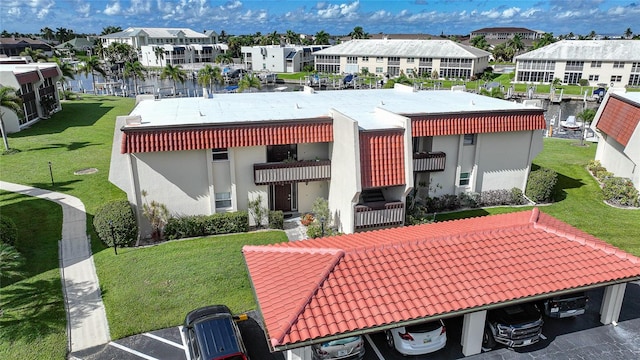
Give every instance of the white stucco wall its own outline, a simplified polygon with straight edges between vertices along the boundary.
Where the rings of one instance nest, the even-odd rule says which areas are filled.
[[[333,215],[333,223],[337,226],[339,231],[346,233],[353,233],[354,229],[354,221],[353,210],[355,204],[361,191],[361,181],[359,139],[359,132],[357,122],[332,108],[331,113],[333,120],[333,128],[334,140],[331,155],[331,180],[328,198],[329,207]]]
[[[443,151],[446,155],[446,159],[445,170],[441,172],[435,172],[431,173],[431,179],[430,184],[431,192],[431,196],[440,196],[446,194],[454,194],[456,187],[456,174],[458,157],[459,141],[459,135],[453,135],[451,136],[441,136],[433,138],[432,151]]]
[[[530,164],[529,156],[530,152],[528,146],[531,142],[531,131],[523,131],[519,132],[478,134],[477,150],[479,151],[475,193],[490,190],[510,189],[515,187],[524,190],[524,186],[528,175]]]
[[[268,185],[255,185],[253,174],[253,165],[257,163],[266,163],[266,146],[255,146],[253,147],[242,147],[229,149],[232,154],[233,161],[234,181],[232,178],[232,183],[235,183],[235,199],[238,210],[248,210],[248,200],[253,200],[259,196],[263,197],[262,198],[263,207],[268,208]]]
[[[304,143],[297,145],[297,160],[302,161],[307,161],[319,159],[320,160],[325,160],[329,158],[329,143]]]
[[[608,136],[603,136],[600,140],[596,154],[595,160],[599,160],[604,167],[610,172],[619,177],[629,178],[633,181],[636,188],[640,189],[640,169],[638,169],[638,164],[635,164],[624,152],[625,148],[615,140]]]
[[[2,116],[4,124],[4,129],[8,134],[13,133],[21,131],[20,130],[19,118],[16,113],[9,109],[5,107],[0,107],[0,111],[2,112]]]
[[[298,190],[298,212],[302,213],[306,212],[310,212],[312,210],[314,201],[319,197],[327,199],[329,194],[329,181],[314,181],[306,183],[302,182],[297,184]]]

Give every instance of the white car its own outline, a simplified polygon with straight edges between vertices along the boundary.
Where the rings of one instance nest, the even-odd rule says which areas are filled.
[[[387,344],[390,348],[394,348],[400,353],[404,355],[418,355],[430,353],[437,351],[445,347],[447,338],[445,325],[442,320],[438,320],[404,327],[400,327],[385,331]]]
[[[343,360],[362,359],[365,352],[364,342],[361,336],[346,337],[348,338],[339,339],[313,345],[313,360]]]

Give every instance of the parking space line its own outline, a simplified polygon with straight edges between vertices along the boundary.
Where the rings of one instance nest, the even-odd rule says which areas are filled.
[[[183,326],[179,326],[178,328],[180,333],[181,339],[183,343],[184,346],[183,347],[185,353],[185,357],[187,360],[191,360],[191,356],[190,355],[189,350],[187,347],[187,343],[184,331],[183,332],[184,327]]]
[[[364,335],[365,339],[369,342],[369,346],[370,345],[377,356],[379,360],[384,360],[384,358],[377,347],[373,342],[368,333],[367,335]]]
[[[110,342],[109,345],[110,345],[125,351],[148,360],[160,360],[158,359],[145,354],[129,348],[114,342]]]
[[[169,340],[150,333],[143,333],[143,335],[165,343],[171,345],[180,349],[184,349],[184,346],[175,342]]]

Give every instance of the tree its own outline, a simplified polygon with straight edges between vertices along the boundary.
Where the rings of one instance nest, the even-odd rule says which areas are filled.
[[[281,38],[277,31],[274,31],[274,32],[268,35],[267,38],[268,42],[272,45],[280,45]]]
[[[577,118],[582,120],[583,122],[583,134],[584,132],[584,127],[590,125],[595,117],[596,113],[596,110],[594,109],[587,108],[577,114]],[[584,133],[582,137],[581,135],[581,145],[583,145],[584,137]]]
[[[166,50],[162,47],[156,46],[158,47],[154,47],[154,52],[156,60],[156,63],[157,65],[159,60],[164,60],[165,51]]]
[[[593,30],[589,33],[588,38],[590,39],[594,39],[596,36],[596,32]]]
[[[295,32],[291,30],[287,30],[286,33],[285,38],[287,42],[287,43],[295,45],[300,43],[300,35]]]
[[[75,77],[75,73],[73,68],[70,64],[66,62],[62,62],[59,58],[55,57],[54,60],[58,65],[58,66],[61,71],[63,78],[62,84],[63,86],[63,90],[65,90],[65,84],[68,84],[70,78],[72,81]]]
[[[556,40],[553,35],[553,33],[544,33],[542,37],[534,42],[533,45],[533,49],[537,49],[546,46],[555,42]]]
[[[26,47],[24,51],[23,51],[18,55],[23,56],[29,56],[35,62],[40,62],[40,60],[45,61],[47,60],[47,56],[44,54],[43,50],[39,49],[34,50],[30,47]]]
[[[499,87],[494,87],[489,90],[482,88],[480,91],[480,95],[483,95],[495,98],[504,99],[504,94],[500,89]]]
[[[314,43],[314,44],[319,45],[324,45],[329,44],[329,41],[330,35],[323,30],[317,32],[314,37],[315,38]]]
[[[212,92],[213,90],[213,83],[219,83],[223,81],[223,78],[221,73],[221,69],[218,67],[213,67],[208,63],[204,68],[200,69],[197,74],[197,80],[200,85],[204,86],[209,85],[209,91]]]
[[[106,26],[108,27],[104,27],[100,35],[106,35],[115,33],[123,31],[123,29],[119,26]]]
[[[4,243],[0,243],[0,278],[6,278],[19,276],[23,274],[19,269],[24,263],[24,259],[16,248],[8,244]]]
[[[5,152],[10,150],[6,131],[4,123],[4,112],[1,108],[7,108],[14,112],[19,116],[23,115],[22,114],[22,99],[16,94],[16,90],[14,88],[5,86],[0,86],[0,130],[2,133],[3,143],[4,141]]]
[[[253,88],[260,89],[261,87],[261,83],[259,78],[253,74],[249,73],[247,73],[242,77],[238,83],[238,92],[242,92],[247,89],[249,89],[249,90]]]
[[[40,29],[41,37],[47,40],[52,40],[54,37],[54,33],[52,29],[47,27]]]
[[[228,64],[233,63],[233,58],[231,54],[229,53],[220,53],[222,54],[218,54],[215,59],[215,62],[221,64]]]
[[[100,74],[104,77],[106,77],[106,71],[102,68],[100,60],[97,56],[89,56],[83,58],[84,65],[80,68],[80,72],[86,75],[91,74],[92,76],[92,81],[94,94],[96,94],[95,77],[94,73],[96,72]]]
[[[166,64],[160,76],[161,79],[165,79],[168,78],[172,80],[174,85],[173,88],[173,94],[175,95],[177,94],[176,87],[176,83],[179,82],[182,84],[186,81],[186,73],[179,64],[175,66],[170,64]]]
[[[624,34],[624,37],[627,39],[631,39],[633,35],[633,33],[631,29],[632,28],[627,28]]]
[[[124,67],[123,74],[125,78],[132,76],[134,80],[134,95],[137,95],[137,88],[138,90],[137,81],[139,77],[143,82],[145,79],[147,70],[140,62],[136,60],[137,61],[131,61],[125,62]]]
[[[510,49],[510,53],[512,54],[510,58],[513,58],[519,52],[525,49],[525,46],[520,35],[516,34],[515,34],[513,38],[508,41],[507,45],[507,49]]]
[[[475,47],[482,50],[488,50],[490,46],[486,39],[487,38],[483,35],[478,35],[480,36],[476,36],[470,40],[470,44]]]
[[[367,39],[369,38],[369,34],[365,32],[361,26],[358,26],[354,27],[353,31],[349,33],[349,35],[351,38],[352,39]]]

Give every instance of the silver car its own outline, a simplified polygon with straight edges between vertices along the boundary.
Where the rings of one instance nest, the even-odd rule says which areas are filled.
[[[344,338],[313,345],[313,360],[334,360],[341,359],[339,360],[354,359],[362,359],[365,352],[364,342],[362,336],[354,336],[350,337]]]

